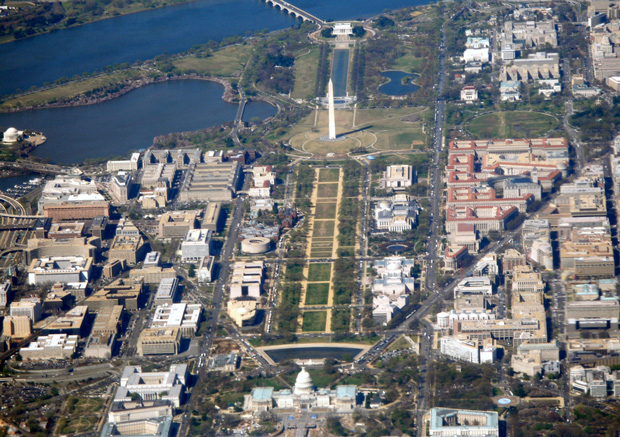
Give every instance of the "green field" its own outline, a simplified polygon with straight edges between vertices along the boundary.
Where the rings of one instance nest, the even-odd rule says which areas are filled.
[[[488,114],[478,117],[467,123],[465,127],[475,139],[498,138],[531,138],[542,137],[548,132],[556,129],[560,127],[560,122],[552,116],[536,112],[513,111],[509,112],[501,112]]]
[[[424,67],[424,59],[422,58],[415,57],[411,48],[404,46],[402,49],[403,55],[395,60],[390,69],[404,71],[408,73],[413,72],[420,71],[420,67]]]
[[[296,124],[287,131],[281,131],[281,135],[273,135],[268,138],[274,141],[289,141],[293,148],[320,155],[328,153],[343,154],[355,148],[363,147],[369,150],[375,149],[382,150],[409,150],[423,147],[428,145],[428,139],[423,127],[427,117],[427,108],[422,107],[416,108],[406,108],[370,109],[357,109],[354,124],[353,111],[349,110],[336,111],[336,130],[339,135],[346,134],[346,138],[342,141],[326,144],[318,139],[327,134],[328,115],[326,110],[319,110],[318,114],[312,113]]]
[[[332,265],[329,263],[313,263],[309,264],[308,277],[308,281],[329,281],[331,277],[331,271]]]
[[[315,211],[315,219],[336,219],[336,203],[317,203]]]
[[[333,198],[337,197],[338,193],[338,184],[334,183],[330,183],[326,184],[319,184],[317,190],[317,197],[320,198]]]
[[[325,305],[328,303],[329,283],[309,283],[307,287],[305,303],[307,305]]]
[[[327,311],[307,311],[303,313],[303,320],[302,331],[307,332],[322,332],[325,330],[327,317]]]
[[[318,181],[321,182],[338,182],[339,180],[340,173],[340,169],[334,168],[330,168],[328,169],[320,169],[319,172],[319,176]]]
[[[67,401],[66,405],[67,413],[59,421],[57,430],[62,434],[77,434],[93,431],[99,419],[104,402],[102,399],[92,398],[80,398],[70,397]]]
[[[296,58],[294,63],[295,75],[294,87],[290,97],[297,99],[312,99],[317,96],[314,95],[317,77],[317,70],[319,62],[320,48],[318,47],[313,47],[310,52],[302,55]]]
[[[232,76],[241,71],[251,55],[252,46],[248,45],[231,45],[214,52],[209,57],[202,57],[190,56],[173,61],[175,67],[185,72],[194,72],[202,75],[219,76]]]
[[[318,221],[314,223],[313,237],[332,237],[334,234],[335,225],[335,221]]]
[[[313,258],[331,258],[332,254],[332,250],[330,248],[329,250],[321,248],[317,249],[312,248],[311,250],[310,257]]]
[[[75,81],[48,89],[25,95],[5,101],[0,104],[0,109],[5,109],[22,107],[27,106],[36,106],[50,103],[56,101],[62,101],[74,98],[79,95],[99,88],[103,88],[112,84],[118,83],[123,81],[140,77],[144,73],[135,69],[129,69],[108,74],[102,74],[95,77],[79,81]]]

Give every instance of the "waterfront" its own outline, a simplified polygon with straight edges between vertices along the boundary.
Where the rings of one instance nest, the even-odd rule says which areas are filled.
[[[212,40],[220,41],[234,35],[244,35],[259,30],[280,30],[298,22],[293,17],[258,0],[199,0],[183,4],[114,18],[0,45],[0,95],[23,91],[63,77],[70,77],[97,70],[109,65],[148,59],[163,53],[177,53]],[[359,0],[353,9],[347,0],[340,0],[328,2],[315,0],[295,0],[296,5],[321,18],[339,20],[362,18],[382,13],[386,9],[395,9],[427,3],[421,0]]]
[[[133,91],[116,99],[93,105],[76,107],[43,109],[14,113],[0,114],[0,126],[13,126],[19,129],[30,129],[43,132],[48,140],[31,154],[58,164],[78,164],[85,160],[115,156],[126,156],[129,152],[149,147],[156,136],[173,132],[193,131],[233,121],[239,105],[222,101],[223,87],[216,83],[198,80],[178,80],[146,86]],[[248,121],[253,117],[266,118],[275,114],[277,109],[265,102],[249,102],[243,119]]]

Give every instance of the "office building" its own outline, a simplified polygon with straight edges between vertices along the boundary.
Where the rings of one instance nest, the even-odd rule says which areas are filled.
[[[179,286],[179,281],[176,277],[174,278],[168,278],[162,279],[158,287],[155,297],[154,303],[157,305],[162,305],[166,304],[171,305],[174,303]]]
[[[42,314],[42,310],[41,299],[32,297],[34,298],[24,298],[17,302],[12,302],[10,306],[10,316],[25,316],[29,317],[33,324],[40,320]]]
[[[181,331],[179,327],[159,327],[157,328],[149,328],[142,330],[138,339],[137,346],[137,353],[139,356],[152,355],[175,355],[179,352],[181,336]]]
[[[202,308],[200,304],[195,304],[179,303],[170,305],[166,304],[157,306],[151,322],[151,328],[159,328],[166,327],[179,328],[181,332],[181,336],[185,338],[189,338],[196,334],[200,320]]]
[[[36,340],[31,342],[28,346],[20,349],[20,354],[24,360],[29,361],[56,359],[69,359],[75,353],[78,341],[78,336],[74,335],[60,334],[55,334],[47,336],[39,336]]]
[[[210,250],[212,235],[212,231],[205,229],[197,229],[188,231],[181,245],[181,258],[184,263],[198,262],[203,258],[211,255]]]
[[[490,411],[461,410],[444,408],[431,408],[428,430],[430,437],[437,437],[473,436],[484,437],[500,437],[498,413]]]
[[[93,265],[93,258],[90,257],[86,258],[79,256],[69,256],[63,257],[59,256],[35,259],[31,262],[28,271],[28,283],[31,285],[36,285],[62,283],[71,283],[88,282],[89,280]]]

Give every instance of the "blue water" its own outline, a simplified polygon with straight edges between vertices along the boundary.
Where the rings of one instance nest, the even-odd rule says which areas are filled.
[[[56,79],[99,70],[108,65],[149,59],[161,53],[175,53],[189,49],[194,45],[265,29],[270,30],[282,29],[298,23],[294,18],[258,0],[199,0],[193,2],[114,18],[0,45],[0,95],[10,94],[20,90],[24,91],[34,85],[39,86]],[[381,13],[386,9],[394,9],[427,3],[423,0],[356,0],[354,9],[349,0],[293,0],[294,4],[323,19],[345,20],[373,16]]]
[[[198,80],[180,80],[151,85],[135,90],[116,99],[93,105],[77,107],[42,109],[16,113],[0,114],[0,127],[14,126],[21,130],[26,128],[42,132],[48,140],[34,151],[32,155],[60,164],[78,164],[87,159],[115,156],[126,156],[129,152],[149,147],[156,136],[173,132],[192,131],[226,123],[234,120],[239,105],[222,101],[223,87],[216,83]],[[249,102],[246,107],[244,119],[255,117],[263,119],[276,113],[276,108],[264,102]]]
[[[363,350],[362,348],[338,347],[307,347],[303,348],[287,348],[271,350],[264,350],[275,363],[293,359],[323,359],[325,358],[343,360],[342,359],[345,354],[350,354],[353,358]]]
[[[410,82],[418,75],[411,73],[407,73],[403,71],[386,71],[381,73],[382,76],[390,79],[390,81],[379,87],[379,91],[384,94],[392,96],[402,96],[417,91],[420,87]],[[403,85],[402,80],[404,77],[409,79],[405,85]]]
[[[335,49],[334,54],[331,75],[334,88],[334,96],[343,97],[347,95],[347,82],[348,76],[349,54],[349,49]]]

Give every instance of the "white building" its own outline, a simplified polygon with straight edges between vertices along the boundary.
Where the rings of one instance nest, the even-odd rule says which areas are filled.
[[[31,319],[33,324],[37,322],[41,317],[42,313],[42,309],[41,300],[38,298],[32,297],[34,298],[25,298],[18,302],[11,303],[10,308],[10,316],[26,316]]]
[[[158,399],[171,402],[174,407],[179,408],[181,403],[187,376],[187,364],[175,364],[170,366],[169,372],[142,372],[141,366],[126,366],[123,371],[120,381],[120,385],[115,394],[113,402],[126,402],[131,401],[131,394],[137,394],[139,398],[146,401]]]
[[[204,229],[197,229],[188,231],[181,246],[182,262],[186,263],[193,262],[199,262],[202,258],[210,256],[210,248],[212,236],[212,231]]]
[[[14,127],[10,127],[4,132],[2,142],[6,144],[13,144],[23,139],[23,131],[19,131],[15,128]]]
[[[395,314],[396,314],[409,303],[409,295],[403,294],[404,295],[399,295],[393,298],[383,295],[373,296],[373,311],[372,309],[373,318],[376,322],[386,324],[390,322]]]
[[[233,272],[230,284],[230,299],[246,297],[260,298],[263,277],[264,265],[263,261],[256,261],[254,262],[236,262],[233,266]]]
[[[499,269],[497,257],[496,253],[492,252],[483,256],[476,264],[474,267],[473,276],[495,276],[499,274]]]
[[[0,284],[0,307],[6,307],[10,298],[11,290],[12,290],[10,281],[6,281]]]
[[[139,170],[140,162],[140,153],[133,153],[129,160],[125,160],[107,161],[107,172],[128,171],[130,172]]]
[[[389,165],[383,173],[383,178],[379,182],[381,189],[386,189],[401,190],[412,185],[416,179],[416,174],[411,165]]]
[[[333,31],[333,35],[337,37],[340,36],[348,36],[353,34],[353,28],[351,23],[345,22],[338,22],[334,24]]]
[[[491,296],[493,293],[493,286],[488,276],[479,276],[475,277],[468,277],[461,280],[454,290],[455,300],[458,296],[465,295],[478,295]]]
[[[520,91],[521,81],[502,81],[500,84],[500,97],[501,101],[508,101],[513,102],[521,100]]]
[[[160,281],[155,297],[155,305],[162,305],[166,304],[171,305],[174,303],[179,286],[179,282],[178,278],[164,278]]]
[[[73,283],[88,282],[91,273],[93,262],[93,258],[89,257],[75,256],[63,256],[59,257],[55,257],[37,258],[33,260],[28,269],[28,283],[31,285],[37,285],[59,283]]]
[[[269,198],[271,193],[271,188],[275,183],[275,172],[272,171],[272,166],[268,165],[269,166],[257,166],[252,169],[253,179],[252,185],[248,193],[251,198]]]
[[[195,334],[197,330],[202,308],[200,304],[195,304],[179,303],[170,305],[161,305],[156,308],[151,324],[151,328],[162,327],[178,327],[181,331],[183,337],[188,338]]]
[[[196,271],[196,277],[198,282],[202,283],[211,282],[213,279],[214,266],[214,262],[215,258],[213,256],[209,256],[201,259],[200,263]]]
[[[389,199],[384,200],[377,203],[374,208],[374,216],[377,229],[385,231],[403,233],[401,232],[412,230],[416,222],[419,208],[417,202],[411,199],[408,195],[402,194],[398,194]]]
[[[78,335],[57,334],[53,334],[48,336],[40,336],[26,347],[20,349],[20,353],[24,360],[68,359],[75,353],[78,341]]]
[[[471,103],[478,100],[478,93],[475,87],[473,86],[466,86],[461,90],[460,94],[460,98],[461,100],[466,102],[467,103]]]
[[[432,408],[430,412],[430,419],[428,432],[431,437],[451,437],[466,436],[489,437],[500,437],[498,413],[489,411],[460,410],[444,408]]]
[[[311,410],[317,408],[341,412],[350,412],[356,407],[357,386],[351,385],[338,385],[334,391],[327,388],[315,389],[310,375],[303,367],[298,376],[293,390],[284,390],[276,391],[271,387],[254,388],[250,395],[246,395],[244,401],[244,410],[258,413],[275,409],[285,408],[289,409],[300,408]]]
[[[440,349],[441,353],[452,359],[478,364],[485,363],[491,363],[496,360],[497,354],[497,349],[493,343],[492,339],[481,341],[474,339],[469,339],[452,336],[445,336],[440,339]]]
[[[414,265],[414,261],[406,259],[402,257],[388,257],[381,260],[377,261],[374,266],[377,271],[377,277],[374,282],[372,290],[373,294],[373,318],[380,323],[388,323],[392,318],[394,314],[408,304],[409,299],[409,295],[414,289],[414,278],[410,277],[411,270]]]
[[[468,37],[466,44],[466,49],[463,54],[462,60],[466,63],[475,62],[487,63],[490,59],[489,52],[489,47],[490,43],[488,38],[476,37]]]

